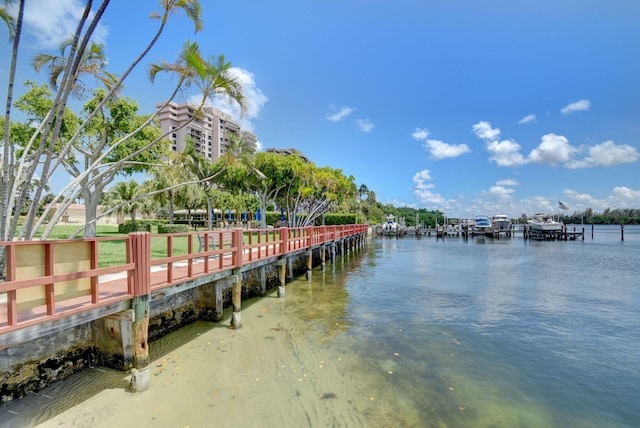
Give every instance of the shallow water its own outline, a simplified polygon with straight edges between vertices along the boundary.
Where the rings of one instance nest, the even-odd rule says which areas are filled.
[[[640,425],[640,318],[640,270],[638,264],[640,241],[637,228],[626,226],[624,243],[620,241],[619,228],[597,229],[593,241],[588,234],[584,242],[535,242],[512,239],[495,240],[481,238],[440,240],[382,239],[373,242],[363,266],[350,274],[346,286],[350,296],[347,311],[355,322],[351,330],[353,345],[371,367],[394,367],[388,387],[420,414],[421,426],[500,426],[619,427]]]
[[[243,303],[251,317],[243,323],[275,323],[266,340],[286,336],[287,353],[301,360],[318,359],[324,381],[317,381],[320,399],[305,404],[318,411],[330,403],[348,403],[348,412],[362,412],[352,419],[338,419],[334,426],[392,426],[453,427],[640,427],[640,276],[640,227],[625,226],[625,242],[620,241],[620,227],[600,227],[591,239],[589,228],[584,241],[556,242],[525,241],[519,238],[497,240],[481,238],[373,239],[364,250],[327,265],[326,273],[315,269],[311,281],[300,279],[288,284],[285,300],[272,296]],[[96,367],[1,409],[15,421],[34,426],[71,407],[81,408],[87,398],[107,388],[126,389],[127,374]],[[170,360],[178,347],[195,343],[221,325],[199,322],[150,344],[152,361]],[[183,352],[180,363],[184,371],[205,372],[212,369],[198,360],[191,361]],[[290,419],[284,426],[317,426],[313,420]],[[283,425],[282,420],[256,419],[256,426]],[[216,410],[203,405],[200,411],[225,413],[224,404]],[[291,392],[309,395],[291,380]],[[375,411],[364,410],[363,400],[375,403]],[[252,312],[252,305],[260,305],[262,310]],[[252,405],[244,410],[251,416]]]

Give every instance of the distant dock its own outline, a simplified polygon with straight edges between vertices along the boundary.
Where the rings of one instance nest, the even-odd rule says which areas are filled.
[[[389,236],[402,237],[406,236],[420,238],[424,237],[451,238],[461,237],[465,238],[474,237],[487,237],[497,239],[508,238],[520,236],[526,240],[540,240],[557,241],[584,240],[585,234],[584,226],[579,230],[574,226],[571,231],[566,224],[562,229],[552,230],[534,230],[529,224],[516,224],[507,229],[501,228],[494,228],[487,230],[476,230],[464,227],[459,227],[450,225],[434,227],[417,227],[413,226],[399,227],[393,230],[386,230],[380,226],[372,228],[375,236]]]

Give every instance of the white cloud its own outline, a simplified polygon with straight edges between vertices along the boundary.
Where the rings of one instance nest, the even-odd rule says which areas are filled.
[[[37,48],[45,49],[58,48],[61,42],[71,37],[75,33],[78,22],[82,15],[85,8],[83,2],[78,0],[33,0],[25,2],[24,26],[24,30],[33,40],[32,44]],[[109,32],[108,27],[98,24],[91,38],[96,42],[104,43]]]
[[[511,188],[506,187],[497,185],[493,186],[491,186],[488,192],[488,193],[492,195],[501,196],[508,195],[515,192],[515,190]]]
[[[451,204],[456,201],[447,200],[442,195],[432,192],[430,189],[436,188],[434,184],[427,182],[433,179],[430,170],[426,169],[416,173],[413,178],[414,186],[414,195],[421,205],[429,207],[429,209],[438,209],[444,211],[451,207]]]
[[[253,131],[253,125],[252,120],[258,118],[263,107],[267,103],[268,99],[260,89],[255,84],[255,77],[252,72],[236,67],[232,67],[229,72],[240,82],[245,97],[246,109],[245,115],[241,118],[241,111],[240,107],[235,101],[231,101],[226,97],[219,95],[210,100],[212,106],[231,115],[241,126],[245,130]]]
[[[412,133],[412,137],[417,140],[419,141],[423,141],[427,139],[429,135],[429,133],[428,129],[424,128],[416,128],[416,130]]]
[[[342,120],[348,116],[356,110],[350,107],[344,106],[330,105],[330,112],[326,116],[327,120],[334,122],[337,122]]]
[[[477,137],[485,141],[487,145],[487,149],[491,155],[490,160],[494,161],[500,166],[508,167],[522,165],[529,162],[520,152],[521,147],[516,141],[508,139],[497,141],[501,133],[500,129],[492,127],[490,123],[486,121],[482,121],[473,125],[472,128]]]
[[[445,198],[439,194],[430,191],[426,189],[414,189],[414,195],[419,202],[423,205],[430,207],[430,209],[437,209],[444,210],[444,207],[447,206],[447,202]]]
[[[429,151],[433,159],[440,159],[457,157],[470,151],[469,147],[466,144],[452,145],[439,140],[432,139],[428,139],[429,133],[428,129],[424,128],[418,128],[412,133],[412,137],[416,140],[421,141],[425,141],[424,147]]]
[[[591,105],[590,101],[585,99],[581,100],[573,103],[571,103],[561,109],[561,113],[566,115],[574,112],[581,111],[585,111],[589,109]]]
[[[432,188],[436,186],[430,184],[426,184],[425,181],[433,180],[432,179],[430,170],[426,169],[416,173],[413,178],[414,183],[416,188],[424,189],[427,188]]]
[[[578,148],[571,145],[566,137],[552,133],[542,135],[541,143],[526,156],[521,153],[521,147],[516,141],[509,139],[498,141],[500,130],[492,127],[489,122],[481,121],[472,126],[473,130],[477,137],[485,140],[487,150],[490,154],[490,160],[495,161],[497,165],[507,167],[523,165],[532,162],[543,164],[548,163],[552,164],[563,163],[565,168],[575,169],[599,166],[613,166],[618,164],[634,162],[640,160],[640,153],[637,148],[629,145],[617,145],[610,140],[595,146],[589,147],[585,146]],[[428,130],[416,129],[413,135],[416,139],[422,138],[426,139],[428,135]],[[575,159],[576,155],[582,151],[588,151],[588,155],[582,159]],[[572,107],[576,111],[578,102],[566,108]],[[429,144],[431,140],[427,140],[426,147],[432,149]],[[435,143],[434,148],[440,148]]]
[[[519,184],[518,182],[512,179],[503,179],[505,180],[500,180],[496,182],[496,185],[503,186],[518,186]]]
[[[367,133],[371,131],[375,127],[371,120],[367,119],[358,119],[357,118],[356,123],[361,131]]]
[[[609,207],[614,208],[637,208],[640,204],[640,190],[636,190],[629,188],[625,186],[614,187],[612,194],[608,197],[611,201]]]
[[[536,115],[534,114],[530,114],[518,121],[518,124],[525,124],[530,122],[534,122],[536,119]]]
[[[637,161],[640,157],[640,154],[636,148],[629,145],[616,145],[613,141],[609,140],[593,147],[588,148],[588,156],[580,160],[573,160],[566,163],[565,167],[573,169],[600,166],[611,166],[623,163],[629,163]]]
[[[492,141],[487,143],[487,150],[493,155],[489,158],[495,162],[500,166],[508,167],[522,165],[528,163],[528,161],[520,152],[521,146],[516,142],[508,139],[501,141]]]
[[[453,145],[448,144],[441,141],[432,139],[428,139],[424,145],[434,159],[441,159],[448,158],[457,157],[461,155],[470,151],[469,147],[465,144]]]
[[[494,140],[499,138],[501,131],[497,128],[492,128],[491,124],[485,121],[481,121],[473,125],[472,128],[477,137],[484,140]]]
[[[600,199],[592,196],[588,194],[569,189],[563,191],[563,196],[571,205],[573,211],[582,211],[588,208],[592,208],[594,212],[600,213],[609,208],[631,208],[636,209],[640,207],[640,190],[631,188],[624,186],[619,186],[613,188],[609,195]]]
[[[556,163],[569,161],[577,149],[570,145],[567,138],[563,136],[551,133],[543,136],[541,144],[529,153],[529,159],[538,163]]]

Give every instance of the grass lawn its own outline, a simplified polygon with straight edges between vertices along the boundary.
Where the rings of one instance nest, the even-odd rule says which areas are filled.
[[[100,241],[98,248],[99,256],[99,267],[113,266],[126,263],[126,240],[127,234],[118,233],[118,226],[98,225],[96,232],[96,237],[108,237],[113,238],[122,237],[122,240],[118,239],[104,241]],[[160,235],[153,235],[151,242],[151,259],[157,259],[167,257],[168,247],[168,241],[167,237]],[[78,225],[56,225],[47,239],[54,240],[61,240],[68,239],[72,234],[78,230]],[[175,236],[172,243],[173,256],[188,254],[188,236]],[[192,252],[197,252],[199,244],[197,239],[193,236],[192,241]],[[279,239],[279,232],[275,231],[275,237],[271,233],[268,240],[271,241]],[[252,243],[258,242],[257,231],[252,231]],[[244,231],[244,242],[249,243],[249,232]],[[43,226],[36,234],[36,238],[40,237],[44,228]],[[264,242],[265,238],[263,233],[260,240]],[[152,230],[152,234],[156,234],[157,230]]]
[[[103,225],[98,225],[96,229],[96,237],[108,237],[113,238],[122,237],[122,240],[117,240],[100,241],[98,248],[99,256],[99,266],[102,267],[112,266],[126,263],[126,240],[127,234],[120,233],[117,226]],[[50,240],[62,240],[67,239],[79,229],[78,225],[56,225],[48,238]],[[153,238],[151,243],[152,245],[152,258],[161,258],[167,256],[167,240],[160,238]],[[176,237],[173,241],[173,251],[174,255],[181,255],[187,253],[187,237]],[[41,227],[35,235],[38,239],[42,234],[44,227]],[[196,239],[195,246],[196,251],[198,243]],[[157,233],[157,230],[152,229],[152,233]]]

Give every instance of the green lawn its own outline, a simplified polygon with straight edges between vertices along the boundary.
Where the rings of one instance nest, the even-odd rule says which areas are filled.
[[[100,241],[98,248],[99,256],[99,266],[102,267],[112,266],[126,263],[126,234],[119,233],[117,226],[101,225],[103,226],[97,226],[96,237],[109,237],[113,238],[122,237],[122,240],[119,239]],[[151,255],[152,259],[157,259],[167,257],[168,240],[166,236],[158,235],[153,235],[151,242]],[[56,225],[49,236],[49,240],[67,239],[78,229],[78,225]],[[172,243],[173,256],[188,254],[188,236],[175,236]],[[197,252],[199,243],[195,236],[192,239],[192,252]],[[256,243],[258,241],[257,232],[252,232],[252,242]],[[249,233],[245,231],[244,236],[244,242],[248,244],[249,238]],[[36,237],[40,237],[44,227],[36,233]],[[265,242],[264,233],[261,238],[261,242]],[[274,236],[270,235],[269,240],[274,240]],[[277,230],[275,239],[279,239]],[[158,232],[152,229],[153,234]]]

